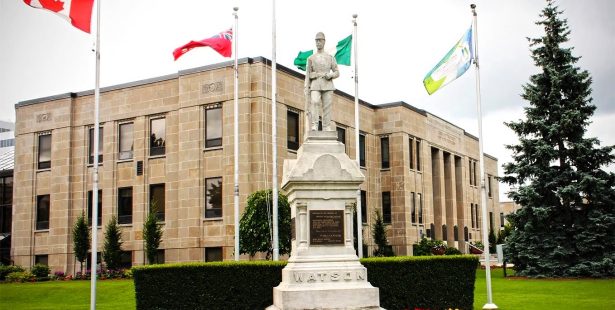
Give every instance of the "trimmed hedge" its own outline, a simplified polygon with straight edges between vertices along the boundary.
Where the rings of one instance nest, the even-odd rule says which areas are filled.
[[[287,262],[256,261],[254,262],[223,262],[201,263],[171,264],[141,266],[133,268],[137,309],[264,309],[273,303],[272,289],[281,282],[281,272]]]
[[[195,263],[140,266],[133,268],[137,309],[264,309],[273,303],[272,289],[281,282],[281,272],[287,262],[257,261],[239,262]],[[394,257],[361,259],[361,263],[367,268],[369,282],[375,287],[379,287],[381,308],[389,309],[413,309],[417,308],[432,309],[473,309],[475,273],[478,265],[478,258],[471,256],[427,256],[425,257]]]
[[[361,263],[367,268],[368,281],[375,287],[379,287],[380,301],[380,306],[387,309],[473,309],[474,289],[477,268],[479,263],[478,258],[474,256],[457,255],[457,256],[392,257],[386,258],[370,258],[362,259]]]

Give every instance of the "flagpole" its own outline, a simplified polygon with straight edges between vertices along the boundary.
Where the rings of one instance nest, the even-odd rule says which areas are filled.
[[[240,241],[239,232],[239,137],[238,122],[239,118],[238,89],[239,83],[237,47],[238,25],[238,7],[234,7],[233,10],[234,21],[233,38],[234,71],[234,223],[235,243],[234,245],[235,249],[234,257],[235,261],[239,261],[240,249],[239,245]]]
[[[271,64],[272,72],[272,141],[272,181],[273,221],[272,245],[273,251],[273,260],[275,261],[279,260],[278,221],[278,204],[277,159],[277,113],[276,109],[277,95],[277,75],[276,52],[276,22],[275,18],[276,14],[275,9],[275,0],[272,0],[272,66]]]
[[[481,180],[481,199],[482,221],[482,231],[484,248],[486,276],[487,296],[487,302],[483,307],[483,309],[499,309],[492,301],[491,277],[490,266],[490,260],[487,219],[487,203],[486,190],[483,145],[481,101],[480,88],[480,76],[478,50],[477,17],[476,8],[475,3],[470,5],[473,16],[474,61],[476,72],[476,90],[479,137],[479,161]]]
[[[91,205],[92,212],[91,227],[92,240],[91,259],[91,284],[90,309],[95,310],[96,308],[97,255],[98,237],[97,238],[98,228],[98,166],[99,162],[98,157],[99,151],[99,120],[100,82],[100,4],[101,0],[96,0],[97,8],[97,18],[95,52],[95,81],[94,104],[94,111],[95,117],[93,135],[93,150],[96,150],[93,155],[93,181]]]
[[[355,120],[355,138],[356,160],[357,166],[360,170],[360,145],[359,141],[360,135],[360,127],[358,87],[358,59],[357,20],[358,14],[353,14],[353,29],[354,63],[354,76],[355,92],[354,96],[355,104],[354,108]],[[357,213],[356,217],[357,219],[357,243],[358,257],[363,258],[362,218],[361,191],[359,187],[357,191],[356,209]]]

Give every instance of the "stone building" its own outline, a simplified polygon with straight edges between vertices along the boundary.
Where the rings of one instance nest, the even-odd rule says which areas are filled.
[[[152,201],[156,201],[164,232],[159,259],[168,262],[206,261],[232,258],[234,249],[233,186],[233,63],[226,62],[184,71],[177,74],[101,89],[100,114],[100,154],[95,154],[92,147],[94,115],[93,91],[66,94],[20,102],[16,106],[13,232],[11,256],[16,264],[29,266],[37,262],[46,262],[54,270],[73,272],[78,265],[73,254],[71,229],[77,217],[83,212],[91,217],[93,156],[99,155],[99,240],[102,247],[104,226],[115,214],[123,231],[125,265],[144,264],[142,223]],[[360,164],[367,179],[362,185],[364,241],[372,251],[371,227],[375,210],[381,210],[388,227],[388,239],[397,255],[412,255],[412,245],[422,236],[433,237],[465,251],[466,242],[480,239],[478,139],[443,119],[403,102],[376,105],[360,101]],[[271,186],[271,72],[269,59],[258,57],[241,59],[239,67],[239,181],[240,211],[244,208],[248,194]],[[282,178],[283,159],[295,157],[304,137],[304,119],[303,74],[278,65],[277,127],[278,185]],[[354,97],[337,90],[334,97],[333,119],[337,125],[338,136],[350,157],[355,159]],[[491,214],[499,214],[498,185],[494,178],[497,172],[497,159],[487,155],[485,159],[489,193],[488,206]],[[499,225],[498,220],[491,215],[491,226]]]

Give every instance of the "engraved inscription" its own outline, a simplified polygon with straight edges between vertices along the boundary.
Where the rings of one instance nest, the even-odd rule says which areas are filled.
[[[214,82],[208,83],[204,83],[202,86],[202,94],[217,93],[219,93],[223,92],[224,88],[224,82],[222,81],[216,81]]]
[[[49,121],[51,120],[51,113],[43,113],[41,114],[36,115],[37,123]]]
[[[341,271],[326,271],[304,272],[293,272],[292,275],[293,275],[292,279],[296,283],[305,283],[330,282],[344,282],[357,281],[362,282],[366,281],[366,272],[363,270],[357,270],[345,271],[339,270]]]
[[[344,233],[343,210],[310,210],[310,245],[344,245]]]

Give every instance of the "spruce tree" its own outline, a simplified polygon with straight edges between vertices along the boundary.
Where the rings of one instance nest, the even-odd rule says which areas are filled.
[[[148,260],[149,264],[157,263],[156,258],[157,252],[162,239],[163,231],[161,226],[158,222],[158,218],[157,213],[158,209],[156,205],[156,202],[152,202],[148,213],[143,224],[143,236],[145,253]]]
[[[552,0],[548,0],[536,25],[544,27],[544,35],[539,38],[529,39],[532,59],[541,72],[531,75],[528,83],[523,86],[522,98],[530,104],[525,109],[525,120],[506,123],[518,136],[519,144],[506,146],[513,152],[513,162],[504,165],[505,177],[501,180],[518,188],[508,194],[522,208],[508,217],[514,228],[507,240],[507,257],[514,264],[518,274],[537,277],[577,277],[581,276],[602,277],[615,275],[615,174],[606,172],[603,168],[614,162],[613,146],[601,147],[598,139],[585,137],[587,127],[596,108],[591,102],[591,78],[588,72],[576,66],[579,58],[572,55],[573,48],[562,46],[567,42],[570,31],[566,20],[561,17],[562,13]]]
[[[105,238],[103,250],[103,260],[105,261],[107,269],[112,270],[118,270],[121,265],[121,254],[122,252],[121,247],[122,243],[121,238],[121,230],[118,225],[117,219],[114,215],[110,220],[106,226],[105,233]]]
[[[73,243],[74,251],[76,259],[80,262],[80,270],[83,274],[83,264],[86,260],[88,256],[88,252],[90,249],[90,231],[88,227],[84,212],[82,212],[73,226],[72,232],[73,236]]]
[[[377,246],[377,250],[374,250],[374,256],[392,256],[394,255],[389,245],[388,246],[388,241],[386,229],[386,225],[385,225],[381,214],[378,209],[375,212],[375,219],[374,223],[372,227],[373,233],[373,239]]]

